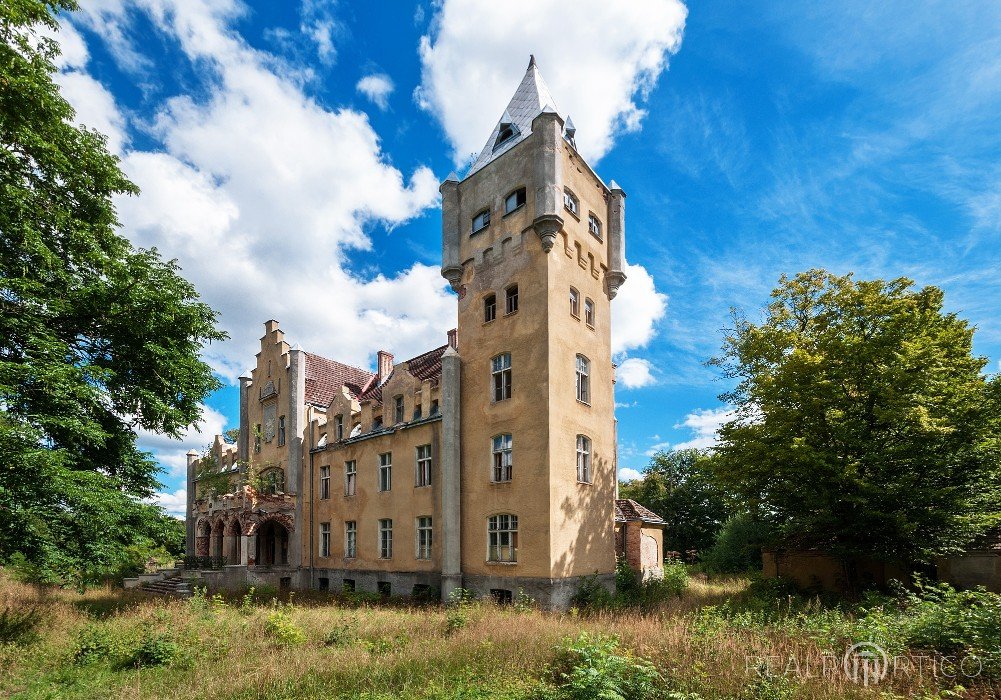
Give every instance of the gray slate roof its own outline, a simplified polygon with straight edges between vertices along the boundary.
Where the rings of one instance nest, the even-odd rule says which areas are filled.
[[[467,173],[467,177],[474,173],[530,135],[532,122],[537,116],[545,111],[559,113],[548,87],[540,72],[533,55],[524,77],[498,123],[493,130],[482,151]],[[516,134],[494,150],[495,144],[504,122],[512,123],[516,129]]]

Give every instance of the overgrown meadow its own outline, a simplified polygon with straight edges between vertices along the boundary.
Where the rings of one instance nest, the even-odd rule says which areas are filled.
[[[170,600],[106,587],[84,593],[22,584],[0,571],[0,695],[16,698],[213,698],[575,699],[674,700],[816,698],[1001,698],[1001,669],[996,662],[1001,646],[1001,596],[984,593],[958,593],[941,586],[871,597],[850,604],[800,596],[778,584],[741,577],[710,580],[696,576],[672,590],[612,597],[585,591],[568,613],[539,612],[524,596],[508,607],[460,598],[448,605],[384,602],[365,596],[314,594],[279,598],[263,590],[226,598],[201,592],[190,600]],[[896,661],[883,678],[870,683],[846,673],[842,662],[847,646],[863,640],[877,643]]]

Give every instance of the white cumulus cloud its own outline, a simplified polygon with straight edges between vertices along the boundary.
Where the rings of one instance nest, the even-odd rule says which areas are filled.
[[[679,428],[689,428],[694,436],[689,440],[675,445],[673,449],[680,450],[693,448],[704,449],[712,447],[718,443],[717,431],[723,424],[732,420],[735,416],[734,410],[728,407],[721,407],[713,409],[698,409],[686,415],[685,419],[674,427]]]
[[[178,518],[184,518],[186,514],[187,490],[183,488],[173,492],[157,493],[152,500],[152,502],[162,507],[168,515]]]
[[[186,453],[193,449],[201,454],[213,441],[215,436],[222,434],[226,430],[227,420],[221,413],[203,404],[202,409],[202,420],[194,426],[189,428],[177,439],[143,430],[137,431],[137,444],[140,449],[150,452],[159,463],[167,469],[170,476],[177,477],[186,475]]]
[[[394,90],[394,83],[388,75],[382,74],[373,74],[364,77],[357,82],[356,89],[384,111],[388,106],[388,99]]]
[[[630,481],[644,478],[643,475],[638,470],[630,468],[620,468],[618,474],[619,481]]]
[[[633,0],[629,2],[582,0],[569,4],[563,0],[511,0],[501,3],[472,0],[441,0],[428,35],[421,39],[422,81],[417,94],[419,102],[439,120],[452,144],[456,164],[461,164],[482,147],[524,73],[529,55],[533,53],[562,113],[571,115],[577,127],[576,141],[583,155],[594,163],[610,149],[617,133],[639,129],[645,112],[642,106],[648,93],[667,66],[669,57],[680,48],[687,10],[680,0]]]
[[[618,294],[612,303],[612,353],[618,354],[634,348],[645,347],[655,335],[657,322],[661,320],[666,312],[668,299],[667,295],[657,291],[653,278],[643,266],[626,263],[627,280],[620,288]]]
[[[655,383],[652,365],[648,360],[639,358],[628,358],[619,364],[616,370],[616,377],[618,381],[624,388],[629,389],[639,388],[651,385]]]

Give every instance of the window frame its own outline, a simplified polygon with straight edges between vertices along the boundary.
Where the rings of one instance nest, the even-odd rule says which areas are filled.
[[[572,190],[568,188],[564,188],[564,208],[572,214],[576,218],[579,220],[580,216],[580,204],[579,199]]]
[[[510,513],[498,513],[487,517],[487,562],[496,563],[506,563],[510,564],[517,563],[518,547],[518,516]],[[506,540],[506,544],[501,543]]]
[[[346,460],[344,464],[345,474],[345,497],[351,497],[357,495],[357,460]]]
[[[319,478],[319,500],[328,500],[330,497],[330,465],[324,465],[320,467]]]
[[[329,522],[321,522],[319,525],[319,546],[318,557],[327,558],[330,556],[331,546],[330,536],[331,534]]]
[[[345,559],[353,559],[357,557],[357,521],[345,521]]]
[[[415,488],[431,486],[432,482],[432,477],[433,457],[431,444],[417,445],[415,451]],[[422,456],[422,450],[426,450],[426,456]]]
[[[285,446],[287,438],[286,425],[286,417],[283,415],[279,417],[278,436],[278,446]]]
[[[344,439],[344,423],[343,414],[339,414],[334,417],[335,425],[335,436],[337,441],[340,441]]]
[[[588,219],[588,231],[598,240],[603,242],[602,223],[601,221],[594,212],[589,212]]]
[[[511,433],[501,433],[491,437],[491,483],[506,483],[513,481],[513,437]]]
[[[487,228],[490,226],[491,213],[489,208],[484,208],[472,217],[471,231],[470,235],[474,235]],[[480,221],[480,226],[477,228],[477,221]]]
[[[484,323],[489,323],[495,321],[497,316],[497,301],[495,292],[484,297]]]
[[[575,359],[576,387],[576,395],[577,401],[586,405],[590,405],[590,360],[581,353],[577,353]]]
[[[527,202],[527,189],[524,187],[520,187],[510,192],[504,199],[504,215],[506,216],[524,207]],[[509,202],[513,196],[515,199],[515,206],[509,208]],[[520,202],[517,200],[519,199],[518,195],[520,195]]]
[[[393,559],[393,520],[389,518],[378,519],[379,543],[379,559]]]
[[[517,312],[519,308],[519,293],[518,284],[516,283],[508,286],[505,290],[505,316],[509,316]]]
[[[378,454],[379,463],[378,468],[378,492],[388,492],[392,490],[392,451]]]
[[[581,317],[580,314],[580,292],[575,287],[571,286],[570,289],[570,315],[579,321]]]
[[[394,397],[394,425],[405,422],[405,400],[403,395],[398,395]]]
[[[508,400],[512,397],[513,391],[513,382],[512,357],[510,352],[503,352],[491,358],[491,393],[492,403]],[[502,364],[499,368],[496,361],[500,360],[503,361],[506,357],[506,366]]]
[[[433,523],[432,516],[428,515],[424,516],[418,516],[415,520],[415,558],[418,560],[429,560],[432,558],[433,536]]]
[[[590,437],[584,434],[578,434],[576,437],[576,447],[577,479],[578,483],[585,484],[593,484],[593,442]]]
[[[585,323],[588,327],[593,329],[595,327],[596,315],[596,306],[594,300],[588,297],[585,297],[584,304],[584,319]]]

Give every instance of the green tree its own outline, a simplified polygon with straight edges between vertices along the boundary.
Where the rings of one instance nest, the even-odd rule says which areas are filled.
[[[738,382],[735,389],[719,398],[737,407],[736,418],[721,428],[717,473],[725,487],[740,495],[760,520],[787,546],[819,548],[841,557],[849,583],[854,582],[854,562],[860,555],[907,563],[930,562],[935,556],[958,551],[999,520],[998,382],[983,376],[986,360],[972,354],[973,328],[954,314],[943,312],[943,292],[934,286],[917,289],[909,279],[862,281],[813,269],[789,279],[783,276],[760,325],[737,317],[735,328],[726,334],[722,355],[711,361]]]
[[[0,4],[0,313],[4,327],[0,339],[0,561],[9,561],[16,554],[52,580],[85,582],[117,566],[127,546],[163,543],[175,527],[158,508],[143,503],[158,487],[156,462],[136,447],[135,428],[175,436],[199,418],[200,402],[218,384],[199,355],[206,342],[225,337],[215,328],[215,314],[179,274],[176,263],[163,261],[155,250],[136,250],[119,233],[112,197],[137,193],[100,133],[74,126],[74,112],[53,81],[56,44],[38,33],[41,28],[57,30],[56,13],[74,8],[64,0],[7,0]]]
[[[620,485],[620,497],[634,499],[659,515],[668,523],[664,533],[664,551],[677,551],[683,554],[691,550],[704,551],[713,545],[719,530],[730,514],[728,499],[715,478],[711,465],[713,458],[709,452],[692,449],[667,452],[658,452],[644,470],[643,478]]]

